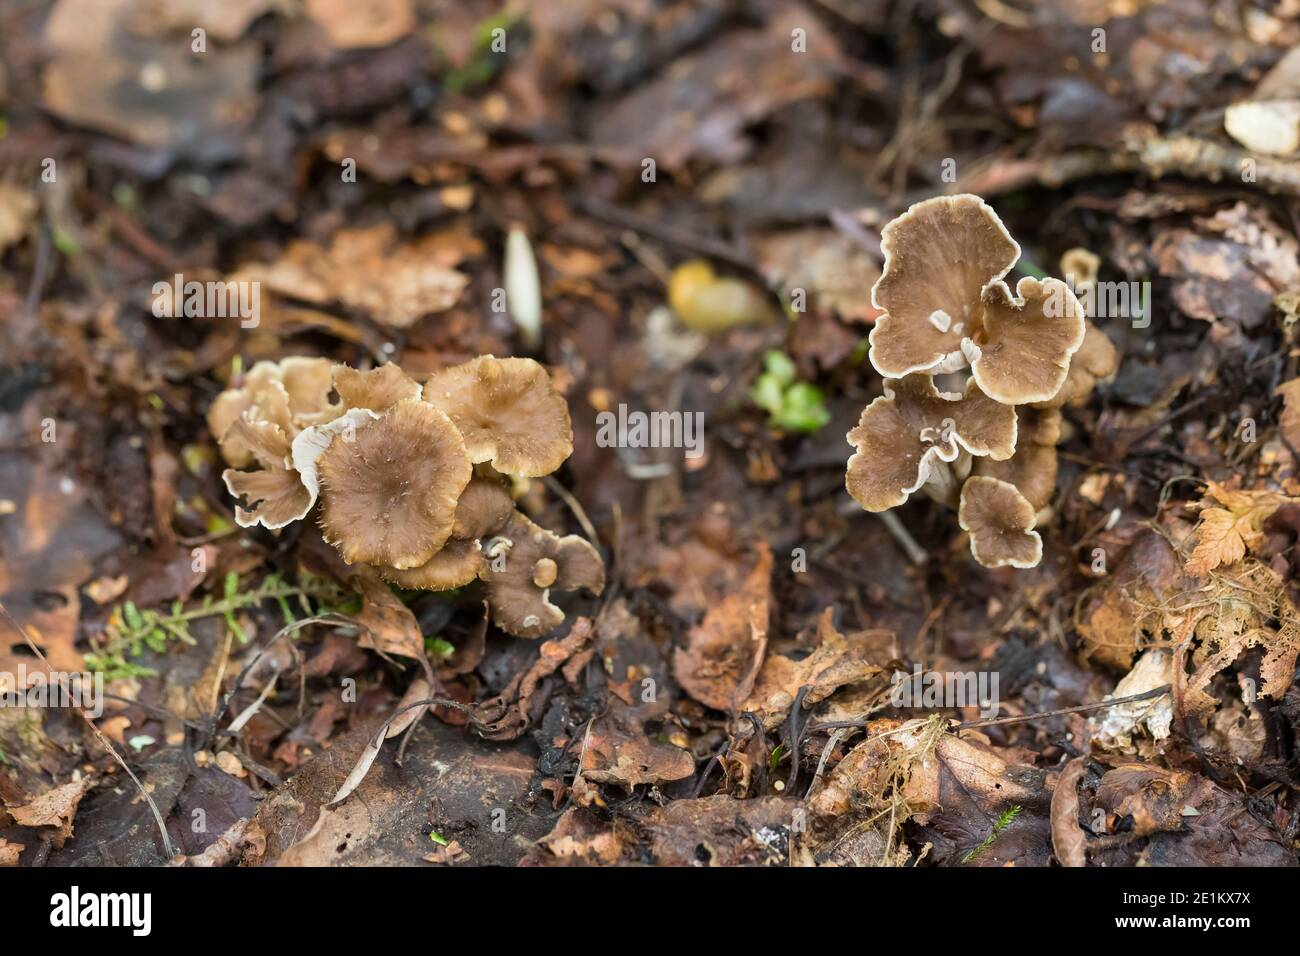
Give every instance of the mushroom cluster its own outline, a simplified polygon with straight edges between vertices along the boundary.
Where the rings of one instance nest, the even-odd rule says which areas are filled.
[[[544,368],[532,359],[483,356],[435,374],[422,386],[392,363],[365,372],[315,357],[259,362],[209,407],[208,425],[230,467],[222,474],[228,491],[237,499],[236,520],[243,527],[283,528],[315,511],[324,537],[347,563],[406,589],[449,590],[482,579],[495,623],[514,636],[536,638],[564,622],[564,613],[549,600],[552,590],[604,590],[604,565],[594,546],[576,535],[557,536],[515,510],[510,481],[551,474],[573,453],[569,409]]]
[[[1084,402],[1098,380],[1114,375],[1118,354],[1104,334],[1090,323],[1072,289],[1059,279],[1021,278],[1013,294],[1004,279],[1020,257],[1020,249],[995,212],[976,195],[957,195],[918,202],[882,230],[883,270],[872,291],[873,304],[882,311],[869,337],[871,365],[884,377],[884,395],[868,405],[846,440],[857,449],[847,464],[846,488],[867,511],[882,512],[902,504],[917,490],[958,511],[959,526],[969,533],[972,555],[984,567],[1033,568],[1042,558],[1042,541],[1034,528],[1048,519],[1057,476],[1057,445],[1061,438],[1061,406]]]

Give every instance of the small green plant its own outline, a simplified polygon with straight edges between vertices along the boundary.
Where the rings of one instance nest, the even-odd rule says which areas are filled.
[[[774,774],[785,755],[785,746],[783,743],[777,745],[772,751],[769,757],[768,766],[768,774]]]
[[[1003,813],[995,823],[992,831],[986,839],[962,858],[961,863],[966,864],[972,861],[989,848],[997,838],[1016,818],[1023,811],[1021,806],[1013,806]]]
[[[455,648],[453,644],[438,636],[427,636],[424,641],[426,653],[431,659],[446,659],[451,657],[455,652]]]
[[[765,354],[764,370],[759,376],[749,394],[756,405],[769,413],[769,426],[785,431],[808,433],[818,430],[829,422],[830,414],[825,405],[822,391],[812,384],[797,381],[797,370],[793,361],[781,351],[771,350]]]
[[[298,619],[290,602],[294,602],[303,616],[314,616],[335,611],[347,611],[349,595],[332,582],[305,574],[299,584],[293,585],[277,574],[269,574],[254,588],[242,590],[238,574],[231,571],[224,579],[222,596],[206,595],[198,606],[188,609],[178,600],[167,611],[139,608],[131,600],[115,607],[109,616],[105,638],[93,652],[86,655],[86,663],[91,670],[103,672],[106,679],[155,676],[156,671],[128,659],[140,656],[146,648],[156,653],[164,653],[170,640],[192,645],[197,642],[190,631],[190,622],[219,615],[241,643],[247,643],[248,635],[236,617],[239,613],[268,601],[275,601],[287,626]]]
[[[475,46],[470,58],[464,65],[450,69],[443,80],[447,92],[458,93],[486,83],[494,77],[504,62],[504,50],[494,48],[494,40],[508,33],[521,19],[520,14],[506,11],[489,17],[479,22],[475,28]]]

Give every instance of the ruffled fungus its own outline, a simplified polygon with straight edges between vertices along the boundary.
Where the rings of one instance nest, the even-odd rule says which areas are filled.
[[[883,311],[869,337],[871,363],[884,376],[898,378],[913,372],[936,374],[970,368],[984,393],[1005,405],[1045,400],[1054,396],[1064,380],[1070,357],[1083,340],[1083,311],[1071,290],[1061,280],[1022,278],[1013,295],[1003,279],[1019,258],[1020,250],[994,211],[976,195],[933,198],[916,204],[882,230],[883,271],[872,292],[874,305]]]
[[[1014,485],[996,478],[975,476],[968,479],[962,487],[958,516],[960,527],[969,533],[972,554],[981,565],[990,568],[1009,566],[1023,569],[1037,566],[1042,556],[1042,538],[1033,529],[1036,518],[1034,507]]]
[[[414,589],[443,590],[465,586],[484,574],[486,566],[482,553],[481,540],[501,529],[513,512],[514,503],[508,490],[499,480],[474,476],[461,494],[457,504],[451,534],[443,548],[423,565],[407,569],[378,569],[385,579],[402,587]]]
[[[278,362],[262,361],[254,364],[236,385],[220,394],[209,408],[207,419],[209,429],[218,442],[224,458],[233,468],[244,468],[255,460],[254,451],[231,428],[242,417],[270,422],[280,427],[291,441],[304,428],[336,417],[342,409],[330,401],[332,363],[324,358],[291,357]]]
[[[868,511],[881,512],[904,503],[912,493],[924,486],[939,500],[955,502],[957,489],[969,468],[969,456],[991,456],[998,460],[1010,458],[1016,446],[1016,415],[1014,409],[986,397],[972,380],[963,396],[940,393],[928,376],[911,374],[904,379],[885,381],[885,394],[864,409],[858,425],[848,435],[848,441],[858,449],[847,465],[846,485],[851,495]]]
[[[544,368],[531,358],[497,359],[489,354],[437,373],[425,383],[424,400],[446,413],[461,432],[473,463],[490,463],[500,473],[524,477],[537,477],[554,472],[573,451],[572,430],[567,404],[554,387]]]
[[[320,523],[325,537],[348,563],[367,563],[403,570],[425,564],[441,549],[451,535],[458,498],[473,473],[462,437],[446,415],[420,400],[399,401],[375,421],[349,435],[345,431],[335,435],[316,460],[323,489]]]
[[[598,553],[590,543],[577,535],[559,536],[539,526],[516,510],[494,537],[483,544],[488,567],[483,575],[494,620],[502,629],[515,636],[533,638],[541,636],[564,620],[564,613],[549,601],[551,590],[568,591],[584,588],[598,595],[603,590],[605,581],[604,565]]]
[[[582,538],[556,536],[517,512],[506,476],[537,477],[557,469],[573,450],[569,410],[542,366],[531,360],[485,356],[436,375],[423,387],[391,363],[365,372],[311,358],[259,363],[214,402],[207,419],[231,467],[223,474],[229,493],[246,502],[235,509],[240,525],[281,529],[317,509],[323,536],[359,572],[410,589],[449,590],[483,579],[494,619],[508,633],[537,638],[564,621],[564,613],[548,600],[552,590],[603,589],[605,568],[597,551]]]
[[[345,365],[334,366],[332,379],[333,385],[346,409],[362,408],[377,412],[384,411],[401,401],[419,399],[422,393],[422,387],[392,362],[368,371],[359,371]]]
[[[1040,514],[1045,509],[1054,494],[1058,471],[1058,461],[1056,447],[1061,435],[1061,414],[1055,409],[1022,408],[1018,411],[1019,431],[1015,454],[1008,459],[1000,461],[989,458],[977,459],[972,470],[972,474],[1000,479],[1015,486]]]
[[[291,444],[284,430],[273,422],[239,418],[226,433],[243,448],[247,448],[252,460],[261,466],[258,470],[246,471],[229,468],[223,474],[224,483],[232,496],[246,500],[250,506],[246,509],[236,505],[236,521],[242,527],[250,527],[260,524],[269,529],[278,529],[304,517],[311,509],[314,499],[290,466]]]
[[[917,489],[958,511],[960,527],[969,532],[973,557],[985,567],[1034,567],[1042,557],[1042,541],[1033,528],[1048,518],[1058,470],[1056,446],[1061,439],[1061,406],[1084,401],[1098,381],[1114,375],[1118,354],[1105,335],[1085,319],[1084,308],[1065,281],[1022,277],[1013,293],[1004,280],[1021,252],[994,211],[977,196],[961,195],[918,202],[882,230],[883,270],[872,291],[873,304],[882,311],[869,338],[871,364],[885,379],[884,395],[869,404],[846,440],[856,448],[846,468],[846,489],[867,511],[880,512],[902,505]],[[940,391],[933,378],[968,373],[961,394]]]

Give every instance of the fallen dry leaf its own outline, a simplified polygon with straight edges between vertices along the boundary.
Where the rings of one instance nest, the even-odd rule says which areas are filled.
[[[534,694],[544,679],[563,667],[566,678],[574,677],[595,652],[588,646],[595,634],[590,618],[581,617],[576,619],[569,633],[564,637],[546,641],[539,647],[539,656],[527,672],[516,675],[498,696],[480,702],[475,706],[474,719],[477,731],[487,739],[508,740],[520,736],[530,723]]]
[[[873,662],[879,648],[892,635],[885,631],[863,631],[843,635],[832,625],[833,609],[828,608],[818,620],[817,633],[818,646],[813,652],[800,660],[772,654],[765,661],[743,710],[759,714],[765,727],[771,729],[787,717],[800,691],[804,690],[803,706],[807,708],[823,700],[839,688],[867,680],[883,672],[881,664]]]
[[[1241,797],[1223,789],[1201,775],[1143,764],[1125,764],[1108,771],[1098,784],[1092,804],[1105,812],[1109,831],[1146,837],[1147,842],[1131,865],[1170,866],[1294,866],[1294,857],[1272,829],[1246,810]]]
[[[381,324],[400,329],[410,328],[421,317],[445,311],[458,301],[469,279],[447,264],[449,252],[444,235],[435,233],[411,243],[400,240],[392,223],[381,223],[371,227],[340,230],[326,249],[307,240],[292,241],[282,258],[270,264],[246,264],[229,277],[229,281],[257,281],[274,294],[321,306],[337,303],[362,313]]]
[[[1078,820],[1080,802],[1078,788],[1085,770],[1085,759],[1077,756],[1067,763],[1060,773],[1052,796],[1050,813],[1053,849],[1059,862],[1065,867],[1082,867],[1087,865],[1086,836]]]
[[[410,33],[417,26],[412,0],[305,0],[305,10],[308,16],[325,30],[333,46],[339,49],[371,48],[388,45]]]
[[[12,843],[0,837],[0,867],[8,867],[17,866],[19,856],[25,848],[24,844]]]
[[[57,828],[57,832],[51,836],[51,843],[60,848],[73,831],[73,822],[79,803],[93,785],[93,777],[85,776],[80,779],[55,787],[23,806],[7,808],[9,814],[20,826]]]
[[[769,548],[764,544],[759,546],[757,563],[738,590],[729,594],[707,612],[702,622],[690,630],[685,647],[674,649],[673,672],[679,683],[693,698],[716,710],[731,711],[749,694],[748,682],[752,684],[754,670],[766,647],[773,557]]]
[[[1290,501],[1286,496],[1271,491],[1250,491],[1230,489],[1211,480],[1201,506],[1202,510],[1197,528],[1197,544],[1186,567],[1190,574],[1201,576],[1218,567],[1233,564],[1245,557],[1247,551],[1257,548],[1263,539],[1262,525],[1281,505]],[[1223,507],[1215,506],[1212,500]]]
[[[615,700],[608,714],[594,723],[583,744],[581,771],[583,777],[597,783],[618,784],[630,790],[637,785],[666,783],[691,777],[695,770],[695,762],[689,752],[678,747],[651,739],[636,711]]]
[[[424,641],[419,625],[414,616],[387,584],[367,574],[354,576],[353,582],[364,602],[355,619],[362,632],[358,642],[360,646],[374,649],[380,652],[419,660],[424,658]]]
[[[1117,670],[1128,670],[1141,649],[1163,637],[1166,609],[1184,586],[1185,578],[1180,557],[1163,535],[1152,529],[1139,534],[1110,575],[1084,595],[1076,609],[1075,622],[1080,635],[1083,656]]]
[[[1279,701],[1292,684],[1300,648],[1300,613],[1287,592],[1284,577],[1264,564],[1251,560],[1239,569],[1224,573],[1226,579],[1199,609],[1188,612],[1195,629],[1177,647],[1173,673],[1181,676],[1188,654],[1196,666],[1182,690],[1182,711],[1191,716],[1206,716],[1218,708],[1218,702],[1210,692],[1211,681],[1230,666],[1248,649],[1256,646],[1265,650],[1260,666],[1261,683],[1259,694]]]

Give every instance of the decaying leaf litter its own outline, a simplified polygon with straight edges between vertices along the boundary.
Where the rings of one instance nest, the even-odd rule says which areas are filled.
[[[53,0],[0,11],[0,600],[0,673],[94,671],[106,677],[96,732],[74,709],[0,708],[0,864],[357,865],[1295,865],[1298,841],[1296,537],[1300,534],[1297,220],[1300,8],[1190,2],[497,4],[399,0],[369,3],[173,0]],[[979,197],[1010,242],[939,253],[891,221],[932,196]],[[601,427],[650,411],[702,413],[700,445],[659,448]],[[1044,349],[998,315],[1047,306],[1025,293],[1058,288],[1079,326]],[[979,675],[994,694],[926,700],[924,676]],[[390,512],[421,481],[441,490],[438,509]],[[912,452],[926,460],[884,488],[880,470]],[[983,297],[990,276],[1024,297],[1019,307]],[[960,280],[952,263],[977,265],[991,248],[988,275]],[[938,360],[895,360],[938,338]],[[211,289],[256,290],[256,299],[209,298]],[[1009,392],[997,362],[1027,376]]]

